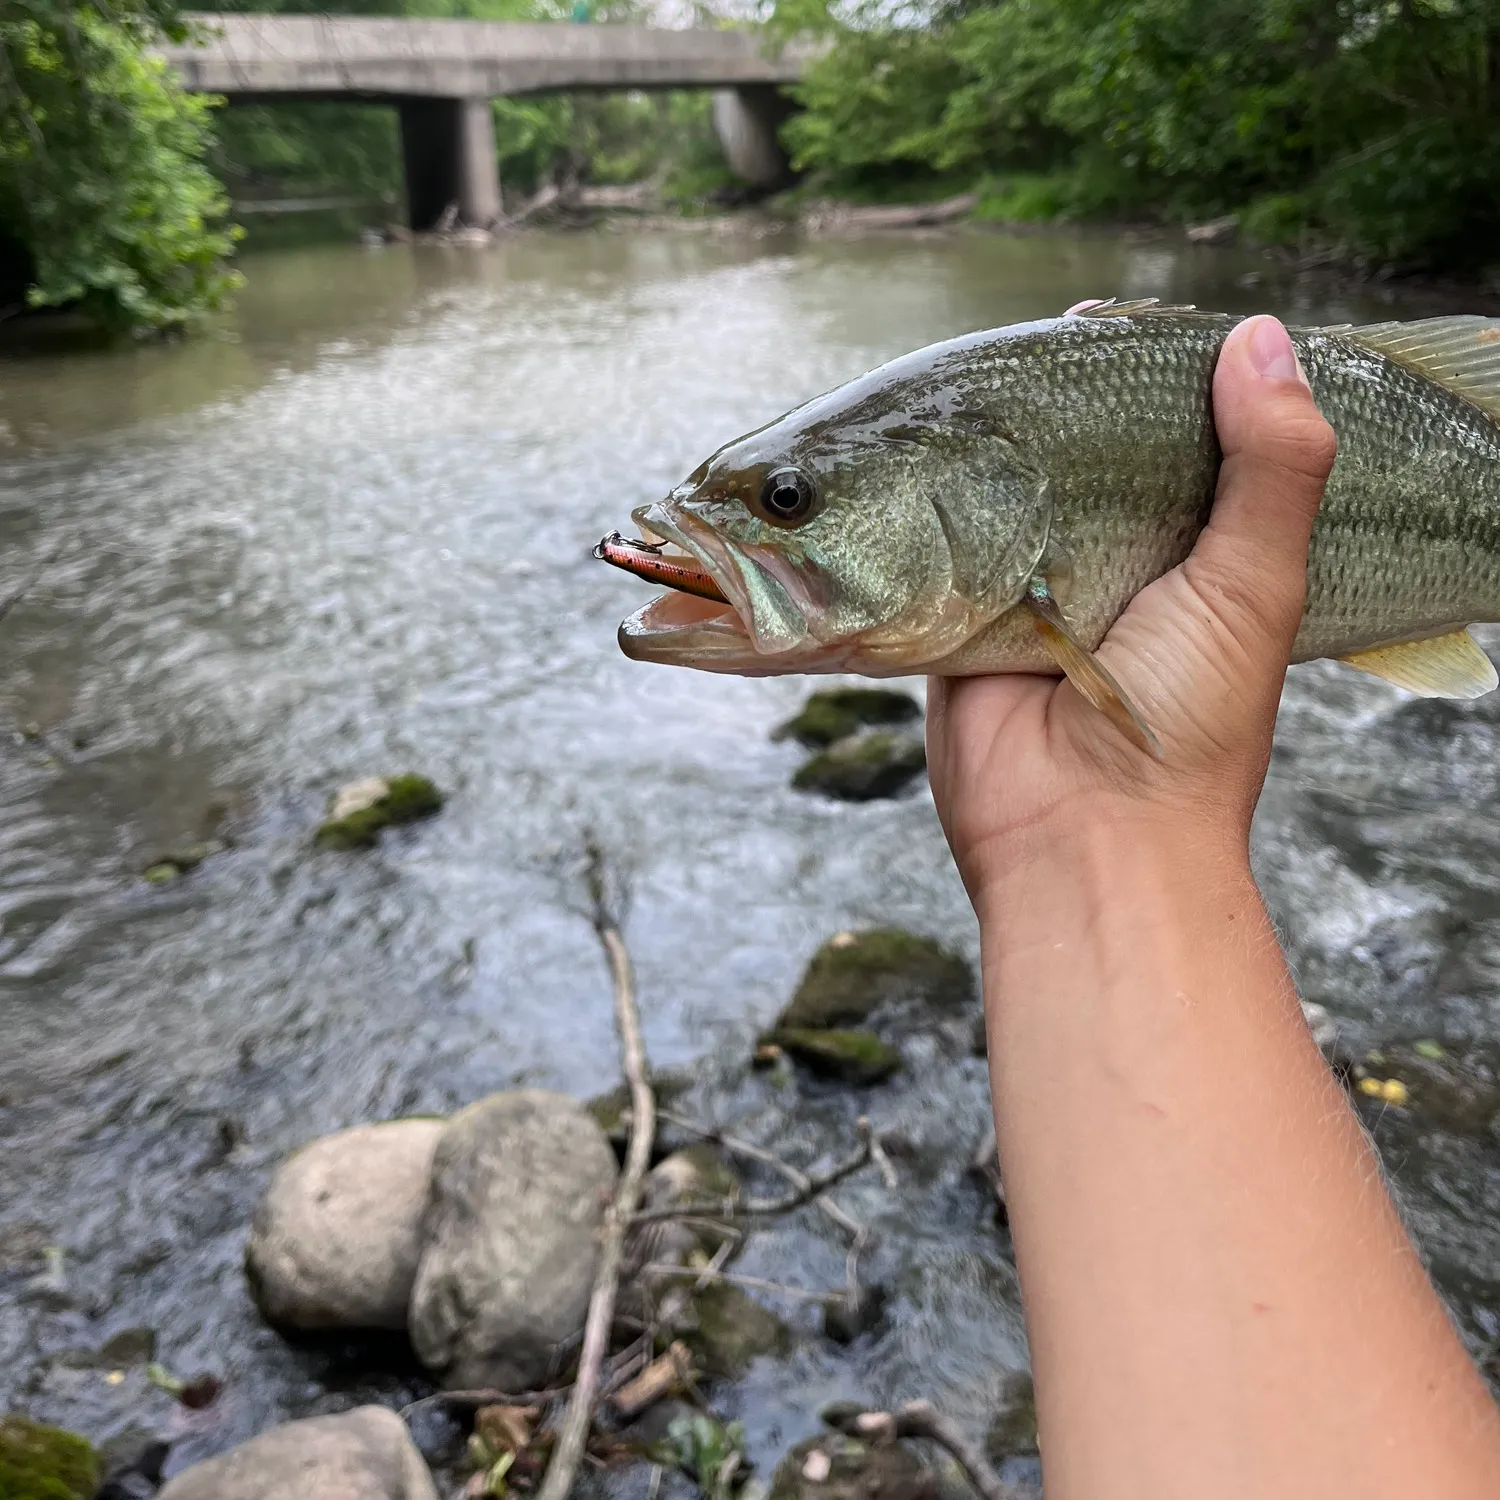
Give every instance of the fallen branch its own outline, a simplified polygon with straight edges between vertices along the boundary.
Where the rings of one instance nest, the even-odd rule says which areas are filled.
[[[770,1150],[718,1130],[703,1126],[666,1111],[660,1111],[661,1118],[735,1154],[762,1163],[780,1174],[800,1192],[809,1191],[809,1180],[807,1175]],[[816,1204],[822,1212],[847,1233],[855,1237],[866,1233],[865,1229],[830,1198],[817,1192],[815,1185],[812,1190]],[[873,1132],[870,1137],[870,1154],[872,1160],[888,1159]]]
[[[863,1411],[830,1422],[839,1430],[867,1441],[892,1442],[901,1439],[921,1439],[932,1442],[947,1452],[958,1464],[983,1500],[1019,1500],[1019,1491],[1003,1481],[989,1464],[982,1451],[957,1425],[925,1399],[905,1403],[892,1411]]]
[[[817,1291],[795,1287],[761,1278],[702,1267],[674,1265],[667,1263],[650,1263],[642,1268],[640,1275],[676,1279],[695,1279],[695,1292],[702,1285],[721,1283],[800,1299],[826,1302],[845,1294],[841,1292]]]
[[[699,1200],[636,1213],[634,1223],[698,1216],[732,1220],[745,1218],[778,1216],[792,1211],[818,1198],[829,1188],[860,1170],[871,1162],[872,1131],[867,1119],[862,1118],[857,1122],[858,1148],[848,1157],[815,1177],[803,1174],[781,1162],[778,1168],[790,1179],[794,1172],[801,1181],[791,1194],[779,1198]],[[843,1216],[856,1232],[860,1226]]]
[[[612,977],[616,1021],[624,1070],[631,1096],[632,1116],[625,1166],[612,1201],[605,1213],[599,1260],[587,1314],[577,1376],[537,1500],[567,1500],[585,1451],[599,1392],[601,1367],[607,1353],[619,1283],[624,1239],[636,1213],[650,1159],[655,1127],[655,1101],[649,1083],[631,960],[618,925],[609,911],[600,852],[589,850],[588,880],[594,929],[604,949]]]

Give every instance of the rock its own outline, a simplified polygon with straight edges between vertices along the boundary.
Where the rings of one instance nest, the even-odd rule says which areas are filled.
[[[1338,1042],[1339,1032],[1337,1023],[1325,1007],[1316,1002],[1302,1001],[1301,1006],[1304,1018],[1315,1043],[1325,1054],[1332,1052]]]
[[[884,726],[907,723],[921,716],[921,707],[909,694],[883,689],[859,688],[838,688],[812,692],[799,714],[772,731],[772,740],[791,738],[809,748],[824,748],[869,726]]]
[[[212,839],[185,845],[167,852],[150,861],[143,871],[143,879],[154,885],[164,885],[172,882],[194,869],[209,857],[223,851],[227,846],[222,840]]]
[[[696,1295],[678,1332],[693,1356],[695,1366],[708,1377],[730,1380],[740,1379],[757,1356],[783,1357],[790,1352],[795,1339],[789,1326],[737,1286],[717,1282]]]
[[[5,1500],[92,1500],[100,1481],[100,1468],[97,1453],[86,1439],[65,1429],[44,1425],[20,1414],[0,1417],[0,1496]]]
[[[887,1300],[886,1288],[878,1286],[861,1286],[856,1302],[851,1303],[847,1294],[830,1297],[823,1307],[822,1328],[824,1336],[838,1343],[848,1344],[878,1326],[883,1319]]]
[[[584,1106],[568,1096],[535,1089],[494,1094],[457,1113],[444,1128],[433,1162],[430,1197],[421,1232],[423,1244],[409,1310],[409,1332],[418,1357],[450,1387],[490,1387],[519,1392],[544,1384],[565,1344],[581,1331],[592,1286],[600,1222],[617,1177],[616,1159],[603,1132]]]
[[[1239,227],[1238,215],[1230,214],[1188,228],[1185,233],[1191,242],[1210,245],[1224,245],[1232,243],[1237,238]]]
[[[388,826],[409,822],[434,814],[443,806],[444,796],[428,778],[413,772],[388,778],[370,777],[344,787],[334,795],[327,818],[316,831],[315,842],[322,848],[349,850],[373,845],[381,831]]]
[[[834,1431],[803,1440],[792,1447],[778,1466],[771,1480],[770,1500],[931,1500],[940,1492],[937,1476],[924,1469],[912,1453],[899,1444],[868,1445]]]
[[[1031,1374],[1025,1370],[1011,1372],[1006,1378],[1001,1391],[998,1409],[985,1438],[985,1453],[992,1463],[998,1464],[1011,1457],[1038,1453],[1038,1432],[1034,1390]]]
[[[866,1022],[877,1009],[900,1003],[962,1008],[974,1001],[975,985],[969,965],[932,939],[891,927],[836,934],[816,952],[805,970],[793,997],[778,1019],[777,1028],[823,1028]]]
[[[408,1119],[360,1126],[315,1140],[294,1153],[280,1166],[254,1214],[245,1264],[253,1296],[263,1315],[273,1323],[303,1329],[352,1328],[404,1328],[421,1249],[420,1232],[434,1154],[445,1126],[443,1120]]]
[[[894,795],[926,768],[925,748],[921,737],[871,729],[838,740],[804,763],[792,777],[793,789],[820,793],[838,800],[851,801],[871,800]]]
[[[879,1083],[901,1067],[901,1054],[870,1031],[854,1029],[805,1029],[787,1028],[772,1033],[770,1040],[815,1074],[858,1085]]]
[[[196,1465],[171,1479],[159,1493],[156,1500],[312,1500],[439,1500],[433,1481],[400,1416],[380,1406],[363,1406],[346,1413],[291,1422],[275,1427],[223,1454]]]
[[[1500,1060],[1486,1048],[1447,1048],[1429,1039],[1386,1044],[1350,1068],[1355,1089],[1380,1103],[1407,1106],[1415,1117],[1458,1135],[1486,1138],[1500,1131]]]

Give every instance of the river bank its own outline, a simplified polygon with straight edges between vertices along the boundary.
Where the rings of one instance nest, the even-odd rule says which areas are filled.
[[[795,1335],[712,1396],[762,1474],[823,1431],[817,1412],[834,1399],[885,1408],[922,1394],[982,1439],[1026,1353],[1013,1269],[988,1189],[968,1171],[987,1118],[984,1067],[963,1027],[883,1036],[903,1065],[883,1081],[854,1085],[751,1061],[821,947],[840,932],[903,927],[974,964],[975,930],[920,776],[888,800],[841,802],[791,786],[808,750],[772,733],[802,707],[806,684],[679,673],[624,661],[613,636],[639,585],[588,557],[594,543],[731,436],[883,359],[939,337],[1037,315],[1106,290],[1326,323],[1417,315],[1425,306],[1293,277],[1241,285],[1263,262],[1248,252],[1165,240],[938,230],[861,236],[534,232],[476,251],[460,246],[333,247],[244,257],[248,281],[233,315],[202,340],[0,361],[0,599],[31,583],[6,621],[0,701],[0,1407],[107,1442],[148,1420],[176,1424],[171,1464],[183,1469],[289,1420],[420,1399],[433,1388],[402,1338],[278,1333],[257,1311],[242,1265],[257,1204],[304,1143],[382,1120],[453,1116],[493,1095],[534,1088],[590,1101],[619,1083],[607,978],[576,877],[578,850],[597,842],[631,892],[622,927],[635,959],[646,1048],[659,1073],[691,1077],[671,1110],[817,1169],[847,1154],[861,1113],[888,1139],[899,1188],[866,1171],[841,1187],[836,1201],[878,1235],[860,1274],[888,1291],[881,1324],[844,1345],[824,1335],[818,1308],[747,1293]],[[1456,1321],[1493,1378],[1500,1327],[1500,1180],[1486,1099],[1500,1027],[1500,722],[1493,704],[1413,704],[1385,685],[1324,663],[1293,670],[1254,844],[1257,867],[1307,999],[1326,1008],[1342,1052],[1386,1093],[1356,1095]],[[441,812],[350,854],[311,845],[339,787],[411,766],[447,795]],[[803,1213],[753,1236],[739,1272],[812,1290],[842,1285],[849,1245],[833,1224]],[[209,1408],[187,1408],[122,1358],[135,1329],[168,1373],[223,1382]],[[161,856],[217,840],[223,847],[161,886],[142,878]]]

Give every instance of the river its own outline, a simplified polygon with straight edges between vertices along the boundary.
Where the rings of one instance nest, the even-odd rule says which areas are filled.
[[[451,1108],[523,1082],[594,1095],[618,1078],[606,975],[582,910],[576,851],[595,836],[627,883],[647,1042],[658,1068],[693,1067],[692,1111],[814,1155],[842,1149],[852,1107],[837,1090],[746,1075],[744,1057],[820,942],[838,929],[889,922],[931,933],[973,956],[976,932],[925,792],[854,807],[791,792],[797,749],[768,738],[809,684],[714,677],[628,663],[613,638],[640,585],[588,559],[592,542],[675,482],[721,441],[890,356],[949,334],[1049,313],[1088,295],[1147,295],[1310,322],[1370,321],[1434,308],[1297,280],[1244,253],[1122,237],[962,234],[813,241],[704,232],[522,236],[491,250],[333,247],[248,257],[238,309],[205,339],[106,353],[0,359],[0,598],[37,573],[0,635],[0,1402],[100,1437],[173,1421],[183,1433],[174,1468],[287,1417],[426,1390],[396,1351],[288,1343],[258,1322],[239,1267],[249,1213],[274,1164],[306,1138],[364,1120]],[[1328,1007],[1353,1049],[1432,1039],[1479,1070],[1493,1065],[1500,1028],[1500,713],[1494,704],[1425,706],[1344,668],[1294,668],[1255,838],[1258,867],[1306,996]],[[1007,1247],[963,1165],[984,1130],[983,1062],[934,1038],[862,1105],[906,1142],[898,1191],[858,1179],[842,1195],[880,1234],[867,1273],[893,1290],[885,1326],[846,1350],[816,1338],[806,1311],[775,1304],[806,1335],[787,1361],[764,1361],[721,1398],[763,1463],[811,1429],[826,1399],[930,1396],[981,1431],[1002,1374],[1026,1359]],[[1492,1359],[1500,1327],[1500,1138],[1393,1109],[1367,1113],[1408,1214],[1472,1349]],[[411,766],[452,794],[445,812],[359,857],[312,852],[308,835],[340,783]],[[183,1419],[134,1366],[119,1380],[95,1352],[113,1333],[150,1327],[161,1362],[227,1381],[210,1419]],[[843,1243],[799,1218],[755,1238],[744,1269],[809,1286],[840,1284]],[[154,854],[217,830],[232,847],[163,890],[139,878]]]

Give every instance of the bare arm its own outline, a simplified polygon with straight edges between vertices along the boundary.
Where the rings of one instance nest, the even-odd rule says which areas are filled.
[[[1236,331],[1221,360],[1214,399],[1226,460],[1213,522],[1189,562],[1141,595],[1100,652],[1146,712],[1166,747],[1161,764],[1137,752],[1063,684],[1020,678],[934,683],[929,730],[935,797],[980,919],[997,1131],[1033,1351],[1048,1500],[1286,1500],[1424,1496],[1424,1500],[1490,1500],[1500,1495],[1500,1420],[1400,1225],[1360,1126],[1313,1044],[1248,862],[1249,819],[1265,773],[1277,699],[1302,601],[1308,534],[1334,449],[1277,324],[1258,319]]]

